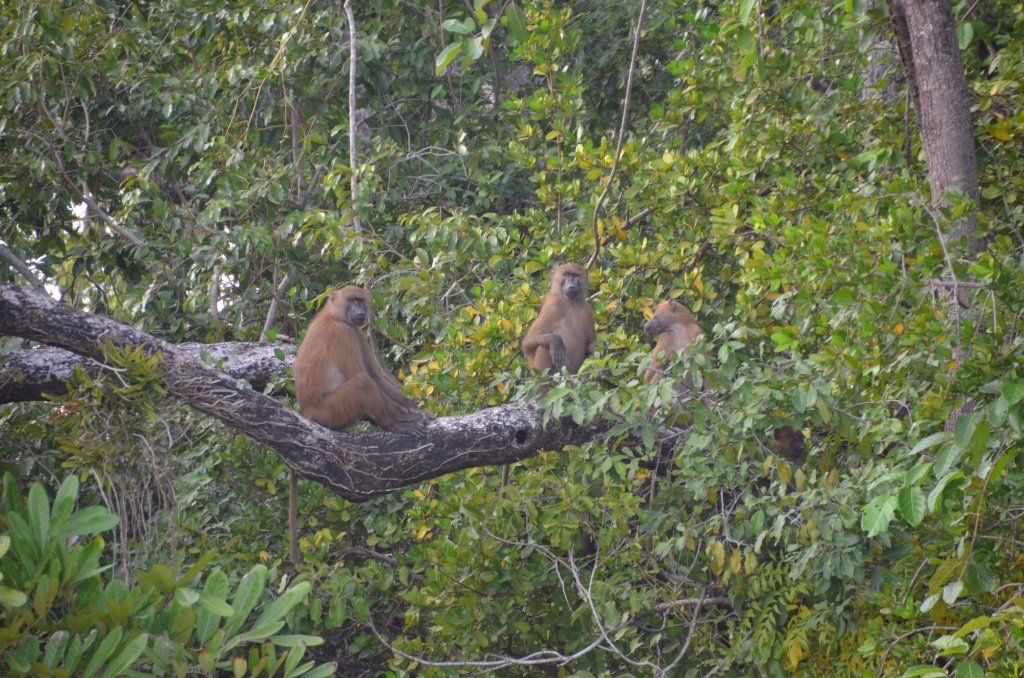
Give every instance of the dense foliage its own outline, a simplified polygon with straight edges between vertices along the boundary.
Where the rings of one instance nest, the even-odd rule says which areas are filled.
[[[607,205],[596,218],[604,248],[590,275],[600,346],[585,378],[567,378],[541,395],[552,416],[611,417],[648,444],[627,446],[617,439],[540,455],[512,468],[510,485],[499,490],[500,469],[477,468],[357,506],[308,483],[301,486],[302,566],[284,563],[287,472],[279,458],[163,396],[152,363],[132,352],[110,355],[115,368],[94,379],[81,374],[59,401],[0,408],[0,449],[9,461],[0,522],[0,643],[9,673],[88,664],[173,673],[187,665],[296,673],[304,649],[344,671],[444,674],[474,669],[428,662],[503,661],[559,651],[579,674],[650,674],[656,667],[749,674],[1020,675],[1024,670],[1021,429],[1024,424],[1024,5],[1018,0],[953,2],[972,101],[983,200],[938,213],[930,207],[923,158],[882,2],[651,0],[641,33],[627,134]],[[358,120],[348,119],[348,27],[339,2],[118,1],[6,3],[0,10],[0,240],[70,304],[128,322],[172,341],[256,340],[279,281],[294,273],[273,336],[299,337],[329,286],[353,282],[373,288],[380,346],[413,397],[441,416],[541,393],[518,351],[554,263],[584,260],[593,247],[594,207],[612,169],[637,6],[610,0],[356,4]],[[688,356],[707,388],[679,413],[669,380],[650,388],[639,380],[649,346],[639,329],[656,302],[671,295],[692,308],[707,336]],[[976,206],[985,252],[943,247],[937,234],[951,218]],[[798,429],[809,452],[805,460],[782,459],[769,448],[773,428]],[[79,485],[90,501],[121,517],[111,556],[96,532],[112,528],[101,508],[70,514]],[[687,429],[672,459],[655,459],[649,441],[668,424]],[[937,281],[969,281],[969,302],[952,318]],[[347,166],[349,122],[357,126],[359,168]],[[249,612],[275,576],[280,583],[258,618]],[[364,231],[349,228],[358,208]]]

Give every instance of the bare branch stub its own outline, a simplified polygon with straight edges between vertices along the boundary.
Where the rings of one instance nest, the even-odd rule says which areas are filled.
[[[568,420],[544,421],[543,412],[531,403],[513,403],[458,416],[439,418],[429,424],[427,434],[420,438],[374,430],[342,434],[319,426],[273,398],[253,390],[241,382],[164,341],[116,321],[76,310],[21,286],[0,283],[0,335],[18,336],[58,347],[95,360],[103,360],[102,347],[107,340],[118,346],[142,346],[147,352],[163,354],[163,380],[168,393],[278,453],[299,475],[321,484],[351,501],[363,501],[430,479],[472,467],[506,464],[528,458],[543,450],[557,450],[594,439],[612,427],[611,422],[597,421],[581,427]]]

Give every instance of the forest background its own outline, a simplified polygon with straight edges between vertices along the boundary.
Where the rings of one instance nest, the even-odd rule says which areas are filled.
[[[1024,471],[1017,459],[1024,420],[1024,160],[1024,5],[1018,0],[744,0],[359,2],[5,2],[0,14],[0,326],[0,445],[6,473],[0,509],[0,650],[5,674],[181,674],[191,667],[255,675],[530,673],[541,666],[559,675],[1021,675],[1024,671]],[[174,343],[229,344],[191,350],[236,365],[244,349],[257,355],[234,372],[292,407],[287,360],[328,289],[351,282],[372,289],[381,355],[414,399],[445,418],[536,398],[563,443],[400,481],[370,501],[311,482],[299,483],[300,564],[289,563],[286,523],[289,466],[273,450],[189,405],[160,358],[121,342],[76,348],[84,314],[67,323],[41,295]],[[597,231],[604,245],[589,273],[599,341],[586,378],[559,377],[550,389],[529,373],[518,349],[556,263],[585,261]],[[657,302],[670,296],[690,307],[707,336],[685,359],[707,390],[679,406],[669,378],[652,388],[640,381],[650,347],[640,328]],[[105,365],[25,387],[26,342],[29,337],[103,359]],[[786,425],[799,432],[807,454],[783,459],[771,449],[772,431]],[[501,463],[514,457],[509,486],[500,489]],[[358,446],[370,433],[330,439]],[[49,367],[78,360],[52,351]]]

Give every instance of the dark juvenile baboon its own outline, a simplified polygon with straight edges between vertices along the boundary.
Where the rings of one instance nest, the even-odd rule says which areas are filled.
[[[786,426],[774,429],[772,439],[770,443],[773,452],[792,464],[799,466],[803,464],[807,456],[806,446],[802,435],[787,424]]]
[[[558,372],[564,367],[571,373],[576,373],[586,358],[593,354],[596,344],[596,335],[591,307],[587,301],[588,272],[576,264],[563,264],[552,270],[550,290],[543,303],[537,318],[522,341],[522,349],[531,367],[539,371]]]

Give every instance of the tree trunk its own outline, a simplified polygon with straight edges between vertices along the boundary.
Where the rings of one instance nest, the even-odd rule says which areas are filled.
[[[980,196],[970,108],[970,97],[956,35],[956,27],[949,0],[889,0],[896,35],[904,65],[907,69],[919,123],[933,205],[944,206],[949,191],[956,191],[970,198],[977,204]],[[984,243],[973,235],[978,217],[972,209],[942,236],[947,248],[956,241],[966,239],[970,254],[977,254],[983,249]]]

